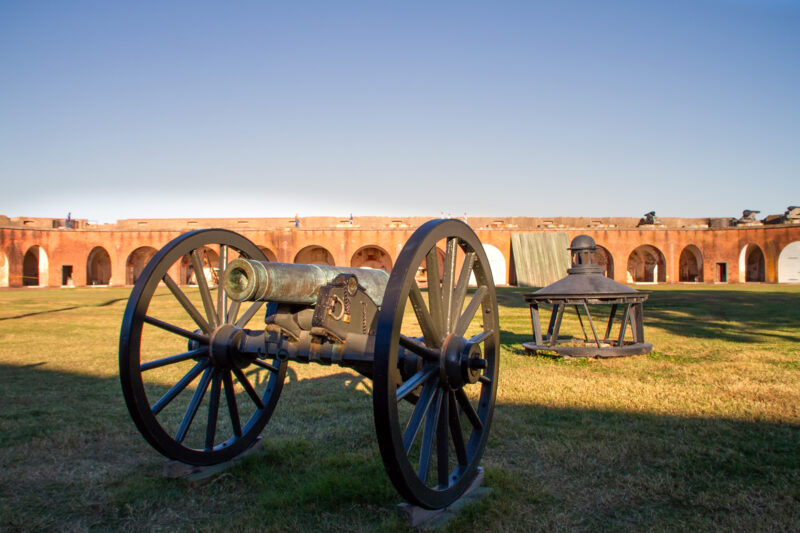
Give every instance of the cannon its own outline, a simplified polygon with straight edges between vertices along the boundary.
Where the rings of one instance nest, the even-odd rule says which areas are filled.
[[[119,352],[120,376],[125,403],[138,430],[156,450],[172,460],[203,466],[227,462],[253,446],[275,411],[289,362],[344,366],[372,380],[374,424],[383,465],[394,487],[407,502],[429,509],[443,509],[461,496],[474,480],[489,434],[498,383],[500,329],[496,294],[488,261],[478,237],[468,225],[456,219],[430,220],[414,232],[401,251],[391,271],[329,266],[270,263],[260,248],[240,234],[224,229],[202,229],[178,236],[154,255],[133,287],[122,321]]]

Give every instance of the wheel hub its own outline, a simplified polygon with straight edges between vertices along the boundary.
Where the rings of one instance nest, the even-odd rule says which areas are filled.
[[[441,351],[440,364],[440,380],[442,384],[453,390],[461,388],[465,385],[477,382],[480,377],[482,369],[486,367],[486,360],[482,358],[482,352],[479,344],[470,342],[459,336],[451,334],[445,340]]]
[[[245,331],[230,324],[223,324],[215,329],[211,334],[210,343],[210,357],[212,364],[218,368],[228,369],[237,368],[245,368],[256,358],[255,354],[244,353],[239,349],[240,343]]]

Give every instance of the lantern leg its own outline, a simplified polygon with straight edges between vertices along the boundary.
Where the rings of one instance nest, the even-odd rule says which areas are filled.
[[[554,305],[552,311],[548,327],[548,333],[547,331],[548,339],[548,344],[552,345],[553,333],[555,326],[557,316],[559,307],[558,305]]]
[[[554,314],[555,318],[555,322],[554,326],[550,335],[550,345],[552,346],[557,344],[558,340],[558,335],[560,328],[562,320],[564,310],[567,305],[560,305],[560,304],[556,306],[558,311]],[[551,320],[552,323],[552,317]]]
[[[611,331],[616,313],[617,312],[618,304],[613,304],[611,310],[609,317],[606,331],[603,340],[604,342],[608,342]]]
[[[532,303],[530,307],[531,318],[532,326],[534,334],[534,340],[537,345],[543,344],[542,334],[539,313],[538,308],[538,304]]]
[[[630,316],[631,304],[626,304],[625,310],[620,328],[620,331],[618,341],[618,347],[623,346],[624,339],[628,322]]]
[[[586,312],[587,317],[594,336],[594,338],[598,348],[600,348],[601,344],[599,339],[591,317],[591,315],[588,309],[588,306],[584,300],[583,306]]]
[[[575,310],[584,336],[584,341],[588,343],[588,336],[585,329],[581,315],[578,305],[577,304],[573,306]]]

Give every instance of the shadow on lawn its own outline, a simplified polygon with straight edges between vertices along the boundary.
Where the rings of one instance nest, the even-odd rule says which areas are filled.
[[[350,524],[352,530],[398,525],[392,507],[401,500],[389,483],[377,450],[369,393],[358,385],[370,382],[346,372],[300,380],[292,374],[270,425],[264,430],[265,450],[230,471],[197,484],[165,479],[159,474],[163,460],[136,431],[128,415],[116,377],[103,379],[46,370],[46,366],[35,362],[25,367],[0,365],[0,465],[0,493],[5,507],[0,512],[0,528],[65,525],[107,528],[227,528],[243,523],[247,529],[269,524],[280,531],[298,527]],[[794,425],[561,408],[538,405],[497,404],[492,432],[483,462],[494,494],[457,529],[484,530],[504,525],[507,530],[560,529],[678,529],[691,524],[702,529],[792,529],[800,520],[800,427]],[[180,513],[165,513],[165,509],[181,509]]]
[[[91,307],[105,307],[121,301],[128,301],[127,297],[123,298],[117,298],[108,300],[97,304],[81,305],[70,306],[61,308],[30,312],[12,316],[0,317],[0,321],[25,318],[33,316],[42,315]]]

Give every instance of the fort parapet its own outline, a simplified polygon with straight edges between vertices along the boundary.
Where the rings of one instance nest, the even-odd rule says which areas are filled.
[[[144,219],[125,219],[112,224],[95,224],[83,219],[7,217],[0,215],[0,286],[41,286],[132,285],[151,256],[172,238],[192,229],[219,227],[238,231],[262,248],[271,261],[325,264],[390,269],[403,244],[428,217],[352,217]],[[598,258],[610,278],[623,283],[689,283],[800,282],[800,221],[787,215],[783,220],[737,224],[735,219],[685,218],[659,218],[644,224],[644,219],[619,217],[461,217],[474,228],[486,248],[497,285],[518,283],[514,259],[512,235],[563,234],[567,242],[579,234],[589,234],[598,243]],[[192,283],[191,264],[179,265],[174,277],[184,283]]]

